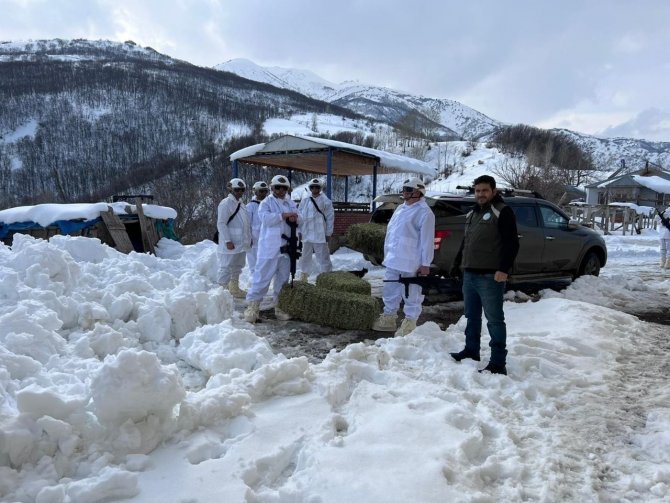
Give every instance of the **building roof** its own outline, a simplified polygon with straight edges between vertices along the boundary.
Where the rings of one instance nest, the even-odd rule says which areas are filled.
[[[586,189],[599,188],[603,188],[611,186],[642,186],[661,192],[653,187],[659,185],[656,183],[646,183],[644,179],[653,180],[651,179],[662,181],[670,181],[670,173],[663,170],[650,167],[646,167],[639,170],[611,177],[607,179],[592,183],[585,186]]]
[[[378,174],[395,173],[414,173],[431,176],[436,174],[435,168],[425,162],[396,154],[343,142],[307,136],[286,135],[269,142],[253,145],[237,151],[230,155],[231,161],[235,161],[266,166],[271,166],[312,173],[327,174],[329,150],[332,154],[332,174],[336,176],[371,175],[376,164]]]

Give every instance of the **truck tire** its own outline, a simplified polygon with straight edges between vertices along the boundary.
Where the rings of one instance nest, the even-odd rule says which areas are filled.
[[[594,251],[589,251],[581,262],[577,277],[586,275],[599,276],[600,268],[601,268],[600,261],[597,255]]]

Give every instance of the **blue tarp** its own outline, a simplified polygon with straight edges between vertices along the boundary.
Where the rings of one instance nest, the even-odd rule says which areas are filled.
[[[94,226],[101,221],[100,217],[92,220],[82,221],[59,220],[51,224],[58,227],[61,234],[71,234],[86,228]],[[10,232],[12,232],[35,229],[43,229],[44,227],[34,222],[17,222],[9,224],[0,223],[0,239],[3,239],[8,236]]]
[[[102,221],[101,217],[90,220],[82,221],[60,220],[51,224],[51,226],[57,226],[61,234],[68,235],[73,234],[86,228],[92,227]],[[20,232],[25,230],[38,229],[45,229],[36,222],[21,222],[6,224],[0,222],[0,239],[4,239],[12,232]],[[174,219],[167,219],[167,221],[157,220],[154,222],[164,236],[174,240],[179,240],[174,233]],[[123,216],[120,217],[123,221]]]

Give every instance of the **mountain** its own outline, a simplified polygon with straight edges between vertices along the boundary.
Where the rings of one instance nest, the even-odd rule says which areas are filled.
[[[99,61],[110,60],[113,56],[114,61],[127,61],[140,60],[161,62],[167,64],[172,64],[180,61],[161,54],[149,47],[144,48],[129,40],[122,44],[105,40],[93,41],[82,39],[73,40],[53,39],[20,42],[4,41],[0,43],[0,62],[48,62],[61,61],[68,62]]]
[[[192,162],[207,160],[223,167],[233,145],[243,146],[261,141],[264,122],[271,118],[286,118],[299,113],[315,114],[328,113],[349,118],[362,118],[352,111],[284,89],[248,80],[234,74],[201,67],[163,55],[150,48],[142,48],[130,41],[124,43],[80,40],[47,40],[40,41],[0,43],[0,101],[2,108],[0,125],[0,207],[14,206],[25,202],[89,200],[108,196],[184,167]]]
[[[464,169],[461,161],[488,142],[504,124],[455,101],[424,97],[354,82],[331,83],[308,71],[260,67],[248,61],[234,60],[214,68],[199,67],[127,41],[54,40],[0,43],[0,209],[28,204],[106,200],[117,194],[154,194],[157,203],[174,207],[179,212],[178,233],[190,243],[211,236],[216,207],[231,173],[229,155],[238,149],[267,140],[270,134],[322,134],[408,155],[433,163],[442,176]],[[555,130],[568,136],[591,154],[597,167],[613,172],[624,158],[631,170],[641,168],[647,160],[663,166],[669,165],[670,144],[621,138],[602,139],[566,130]],[[245,170],[245,180],[268,179],[264,167],[251,167]],[[310,174],[294,173],[296,185],[306,181]],[[445,142],[457,138],[470,141]],[[482,168],[490,163],[482,157]]]
[[[357,113],[390,124],[402,124],[404,119],[409,118],[414,122],[419,121],[419,127],[435,134],[443,140],[464,139],[476,139],[492,132],[503,124],[454,100],[428,98],[405,93],[382,87],[367,85],[349,81],[338,84],[330,82],[309,71],[289,69],[277,67],[263,67],[244,59],[234,59],[213,67],[220,70],[231,72],[251,80],[262,82],[299,92],[308,96],[344,107]]]
[[[670,142],[655,142],[630,138],[601,138],[564,129],[551,129],[569,137],[586,152],[590,155],[598,169],[610,173],[619,169],[623,160],[625,167],[624,172],[640,170],[648,161],[667,170],[670,170]]]
[[[362,115],[393,124],[397,124],[411,111],[440,127],[443,132],[453,131],[460,139],[486,141],[500,128],[506,125],[456,101],[422,97],[385,88],[352,82],[332,83],[309,71],[272,67],[262,67],[245,59],[234,59],[213,67],[220,70],[231,72],[249,79],[285,88],[344,107]],[[622,160],[632,169],[639,169],[648,161],[670,168],[670,143],[618,137],[599,137],[563,129],[551,129],[556,132],[567,135],[592,157],[594,165],[599,169],[609,173],[619,168]],[[644,113],[633,122],[602,132],[611,136],[625,131],[642,133],[651,124],[659,128],[670,123],[670,117],[660,111],[651,110]]]

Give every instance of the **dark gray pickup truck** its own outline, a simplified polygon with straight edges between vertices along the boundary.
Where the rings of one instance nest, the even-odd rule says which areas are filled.
[[[559,207],[541,198],[503,195],[504,202],[513,209],[516,217],[520,248],[509,280],[510,284],[535,282],[563,278],[573,279],[582,275],[598,275],[607,260],[607,247],[601,235],[588,227],[570,222],[569,218]],[[439,276],[447,276],[463,237],[466,215],[476,203],[473,196],[441,195],[432,194],[426,197],[426,201],[435,214],[435,254],[432,266],[433,272]],[[371,223],[387,224],[394,210],[403,201],[399,195],[384,195],[376,200],[381,203],[372,214]],[[372,263],[380,264],[384,258],[361,250]]]

